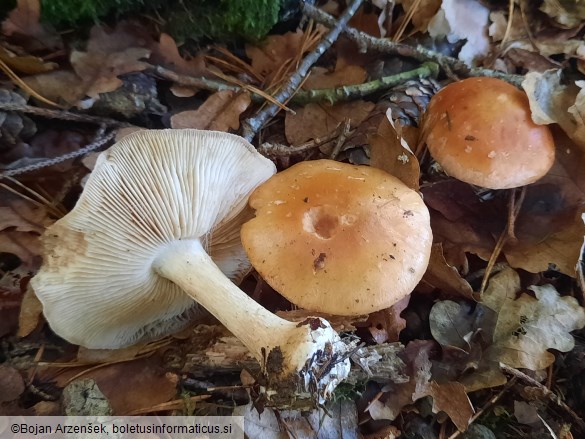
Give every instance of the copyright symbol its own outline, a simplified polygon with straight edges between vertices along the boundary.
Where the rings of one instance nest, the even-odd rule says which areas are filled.
[[[11,428],[12,433],[19,433],[20,429],[18,424],[13,424],[12,423]]]

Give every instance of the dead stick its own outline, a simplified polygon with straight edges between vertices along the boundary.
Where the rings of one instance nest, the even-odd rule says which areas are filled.
[[[311,68],[320,57],[337,39],[347,24],[350,19],[355,13],[361,4],[363,0],[353,0],[345,11],[332,27],[330,31],[316,47],[313,51],[302,60],[297,70],[289,79],[287,83],[284,87],[275,97],[276,101],[283,103],[287,101],[291,97],[301,84]],[[257,113],[254,117],[246,119],[242,124],[242,135],[246,140],[251,141],[268,120],[274,116],[280,109],[276,104],[269,104]],[[303,7],[308,6],[304,2]]]
[[[506,372],[516,377],[530,385],[539,389],[550,400],[555,403],[567,413],[571,416],[582,432],[585,432],[585,421],[565,403],[561,399],[561,398],[542,384],[519,370],[511,367],[504,364],[500,363],[500,368]]]
[[[113,119],[83,114],[74,113],[69,111],[36,107],[28,105],[22,105],[11,103],[0,103],[0,111],[15,111],[50,119],[56,119],[84,123],[88,123],[107,126],[108,127],[129,127],[134,125],[125,122],[121,122]]]
[[[365,51],[371,49],[383,53],[399,55],[415,59],[421,61],[432,61],[438,63],[441,67],[447,71],[453,70],[459,74],[467,76],[482,76],[499,78],[519,87],[524,77],[520,75],[507,74],[494,70],[482,68],[470,68],[463,62],[455,58],[443,55],[420,45],[414,46],[398,43],[385,39],[372,37],[352,27],[346,27],[343,31],[351,39],[355,42]],[[306,16],[314,20],[331,28],[335,23],[335,18],[316,7],[305,3],[303,9]]]
[[[76,158],[97,150],[109,143],[115,136],[115,131],[112,131],[106,134],[100,129],[94,141],[84,147],[58,157],[48,159],[18,168],[6,170],[4,172],[0,172],[0,180],[6,177],[10,177],[24,173],[34,171],[46,167],[52,166],[73,158]]]

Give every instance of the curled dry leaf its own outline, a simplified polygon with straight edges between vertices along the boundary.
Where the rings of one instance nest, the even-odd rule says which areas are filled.
[[[385,118],[383,118],[376,133],[369,136],[370,152],[370,165],[383,170],[395,176],[412,189],[419,190],[420,168],[419,163],[411,148],[402,135],[402,127],[395,124],[391,117],[391,112],[389,109]]]
[[[564,27],[570,28],[579,26],[585,19],[585,4],[580,1],[570,1],[548,0],[544,0],[539,9],[552,18],[558,23]]]
[[[369,325],[368,329],[376,343],[380,344],[388,342],[398,342],[400,333],[406,326],[406,320],[400,316],[400,315],[408,305],[410,300],[410,295],[405,297],[391,307],[377,312],[371,313],[366,323]]]
[[[330,106],[324,104],[322,105],[311,103],[299,109],[295,109],[296,114],[287,113],[285,120],[285,135],[290,144],[301,144],[309,140],[321,137],[334,131],[340,123],[349,118],[352,129],[358,126],[364,121],[375,106],[373,103],[359,100]]]
[[[547,124],[558,123],[579,148],[585,148],[585,81],[577,81],[573,84],[565,85],[561,83],[561,70],[549,70],[543,73],[533,72],[527,74],[522,84],[523,88],[528,96],[534,122],[538,124]]]
[[[473,290],[469,283],[462,277],[457,268],[449,264],[444,256],[442,243],[435,243],[432,248],[429,264],[422,281],[440,290],[443,295],[464,297],[469,299],[473,299]]]
[[[239,128],[240,120],[240,115],[247,109],[251,102],[249,94],[245,93],[238,93],[231,91],[220,91],[211,96],[196,110],[185,111],[171,116],[171,127],[176,129],[179,128],[191,128],[222,131],[228,132],[231,129],[235,130]]]

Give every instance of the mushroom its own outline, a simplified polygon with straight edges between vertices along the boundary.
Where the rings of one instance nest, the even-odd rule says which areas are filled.
[[[432,243],[429,212],[419,195],[396,178],[379,169],[366,166],[356,166],[329,160],[318,160],[299,163],[276,175],[258,187],[250,196],[249,205],[256,210],[256,217],[243,225],[241,233],[244,247],[253,266],[270,285],[293,303],[310,311],[349,316],[366,314],[389,307],[411,293],[423,275],[428,265]]]
[[[526,185],[534,182],[546,174],[554,162],[555,146],[549,127],[537,125],[532,121],[528,98],[524,92],[500,79],[473,77],[449,84],[432,97],[423,119],[423,133],[430,153],[446,173],[462,181],[490,189],[507,189]]]
[[[46,230],[44,237],[44,264],[32,281],[50,327],[60,336],[73,343],[92,348],[119,348],[167,334],[184,325],[194,308],[193,299],[221,321],[250,350],[266,371],[269,387],[301,384],[305,388],[314,384],[322,396],[328,393],[349,373],[349,361],[342,357],[346,346],[326,320],[314,318],[298,324],[286,321],[269,312],[240,290],[227,276],[236,279],[250,268],[239,239],[239,226],[250,214],[245,210],[249,192],[276,172],[273,163],[263,157],[247,142],[238,136],[217,132],[193,130],[161,130],[157,131],[140,131],[127,136],[100,156],[80,198],[72,211]],[[316,375],[313,369],[326,362],[330,367]]]

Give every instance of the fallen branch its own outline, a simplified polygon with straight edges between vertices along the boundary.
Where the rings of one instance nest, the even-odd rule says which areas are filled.
[[[179,74],[160,65],[151,66],[150,70],[160,78],[167,80],[179,85],[196,88],[204,90],[216,92],[221,91],[231,91],[238,92],[242,91],[242,88],[236,85],[232,85],[220,80],[217,80],[204,77],[197,77]],[[253,98],[259,100],[265,100],[260,97],[262,96],[252,94]]]
[[[267,158],[274,159],[285,157],[289,157],[295,154],[299,154],[316,149],[328,143],[333,141],[339,137],[341,133],[341,125],[334,130],[322,137],[319,137],[298,145],[285,145],[277,143],[263,143],[258,147],[258,151]],[[353,134],[353,131],[348,134]]]
[[[115,136],[115,131],[111,131],[105,135],[103,129],[100,129],[96,135],[94,141],[80,149],[57,157],[44,160],[21,167],[13,169],[6,170],[0,173],[0,180],[6,177],[10,177],[33,171],[58,164],[70,159],[76,158],[97,150],[109,143]]]
[[[531,386],[538,388],[546,398],[555,403],[569,415],[579,427],[582,433],[585,433],[585,421],[565,403],[561,399],[561,398],[542,384],[519,370],[500,363],[500,368],[504,371],[516,377]]]
[[[257,375],[260,371],[260,366],[256,360],[245,347],[242,342],[219,326],[200,325],[195,328],[193,336],[184,347],[185,359],[181,372],[190,374],[196,378],[202,378],[209,379],[209,376],[233,373],[238,373],[244,368]],[[402,373],[404,364],[398,355],[404,347],[399,343],[387,343],[379,345],[363,347],[358,349],[351,355],[352,367],[350,374],[345,382],[349,384],[354,384],[371,380],[379,382],[406,382],[409,378]]]
[[[438,64],[431,62],[424,62],[419,68],[367,82],[361,84],[344,86],[330,89],[323,89],[300,91],[295,94],[289,102],[302,105],[313,102],[326,102],[332,105],[339,102],[361,98],[377,92],[383,91],[412,79],[419,78],[434,77],[438,76],[439,68]]]
[[[89,123],[109,127],[130,127],[135,125],[125,122],[121,122],[114,119],[76,113],[64,110],[58,110],[38,107],[27,105],[21,105],[13,103],[0,103],[0,111],[14,111],[50,119],[56,119],[84,123]]]
[[[524,77],[520,75],[508,74],[490,69],[480,68],[470,68],[464,63],[456,58],[450,57],[428,49],[420,45],[412,46],[394,42],[388,39],[376,38],[371,36],[352,27],[345,27],[343,30],[345,34],[359,46],[364,52],[370,49],[383,53],[403,56],[415,59],[421,61],[431,61],[437,63],[447,72],[452,71],[464,76],[481,76],[499,78],[519,87]],[[303,10],[305,15],[317,22],[325,25],[331,28],[336,25],[336,19],[332,16],[322,11],[319,8],[304,2]]]
[[[331,27],[330,31],[316,47],[316,48],[301,61],[297,70],[289,79],[287,83],[279,93],[274,96],[275,100],[281,103],[288,101],[302,83],[311,68],[320,57],[337,39],[340,34],[347,25],[348,22],[355,13],[361,4],[363,0],[353,0],[352,2],[337,21]],[[277,113],[280,109],[276,104],[269,104],[258,112],[255,116],[247,119],[242,124],[242,135],[246,140],[251,141],[264,124]],[[303,3],[304,7],[308,4]]]

